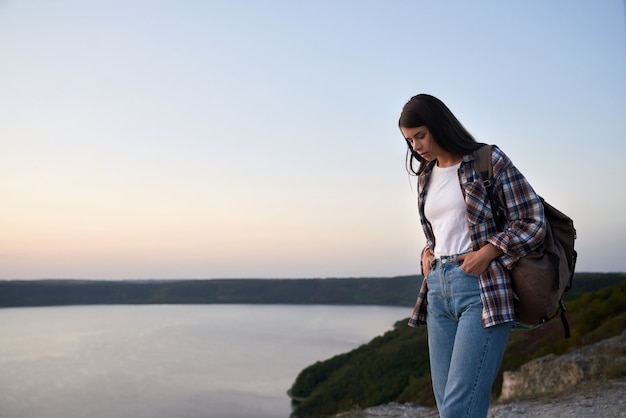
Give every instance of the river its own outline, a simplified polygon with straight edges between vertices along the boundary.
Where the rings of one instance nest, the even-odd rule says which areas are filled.
[[[410,315],[410,308],[365,306],[259,305],[118,305],[1,309],[0,314],[0,416],[10,418],[173,418],[201,418],[288,417],[292,408],[286,392],[302,369],[311,364],[351,350],[392,328],[395,322]]]

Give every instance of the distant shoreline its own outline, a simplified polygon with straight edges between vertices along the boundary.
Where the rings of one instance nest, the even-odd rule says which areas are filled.
[[[134,280],[114,281],[92,280],[22,280],[0,281],[0,307],[24,307],[107,304],[310,304],[412,306],[422,280],[422,276],[401,276],[386,278],[284,279],[211,279],[179,280]]]
[[[0,308],[50,306],[121,304],[286,304],[371,305],[409,307],[414,305],[422,280],[421,275],[379,278],[269,279],[192,279],[100,280],[68,279],[18,280],[0,280]],[[574,298],[588,291],[616,284],[626,277],[626,273],[575,273],[573,291],[565,295]]]

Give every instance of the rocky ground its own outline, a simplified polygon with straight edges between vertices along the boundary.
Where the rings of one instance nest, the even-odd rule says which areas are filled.
[[[584,382],[569,392],[554,396],[547,395],[523,400],[508,402],[497,402],[491,405],[488,418],[518,418],[535,417],[566,418],[615,418],[626,417],[626,379],[615,379],[610,381],[598,382]],[[390,404],[382,406],[369,408],[363,411],[341,414],[341,418],[373,418],[377,417],[394,418],[436,418],[439,414],[434,410],[410,404]]]

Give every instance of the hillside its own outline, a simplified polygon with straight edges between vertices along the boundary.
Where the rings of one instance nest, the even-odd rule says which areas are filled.
[[[69,305],[116,304],[317,304],[413,306],[423,277],[415,275],[381,278],[244,279],[175,280],[111,281],[73,280],[0,280],[0,308]],[[589,291],[614,284],[625,278],[623,273],[576,273],[575,288],[569,297],[575,297]]]
[[[626,388],[626,330],[621,335],[600,341],[569,352],[560,356],[551,354],[525,363],[519,371],[504,373],[506,388],[498,400],[492,402],[489,409],[488,418],[526,418],[530,417],[571,418],[603,418],[626,417],[626,399],[624,395]],[[336,418],[435,418],[439,417],[436,408],[423,407],[412,403],[393,403],[337,414]]]
[[[0,308],[67,305],[116,304],[318,304],[412,306],[421,282],[421,276],[401,276],[388,278],[339,278],[317,279],[235,279],[185,280],[105,281],[71,280],[0,281]]]
[[[304,400],[294,409],[294,416],[322,416],[394,402],[433,406],[434,401],[430,384],[430,380],[425,326],[414,330],[406,325],[406,319],[398,322],[393,330],[352,351],[309,366],[299,374],[289,392],[292,396]],[[568,302],[568,317],[572,331],[572,338],[567,340],[563,338],[562,326],[559,320],[553,320],[543,328],[532,331],[517,331],[512,333],[503,362],[500,375],[494,387],[494,398],[500,395],[503,370],[515,370],[528,361],[548,354],[559,354],[618,335],[626,328],[626,280],[622,280],[618,284],[588,293]]]

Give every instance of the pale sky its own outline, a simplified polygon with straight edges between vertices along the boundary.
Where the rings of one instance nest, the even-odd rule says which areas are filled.
[[[442,99],[479,141],[499,145],[531,182],[538,193],[573,218],[578,232],[579,272],[626,271],[626,203],[623,162],[626,151],[626,34],[624,0],[484,1],[471,2],[326,0],[309,1],[79,0],[0,0],[0,279],[73,278],[100,279],[195,278],[284,278],[393,276],[419,273],[419,253],[425,242],[416,207],[415,180],[404,170],[405,145],[396,125],[402,105],[416,93],[430,93]]]

